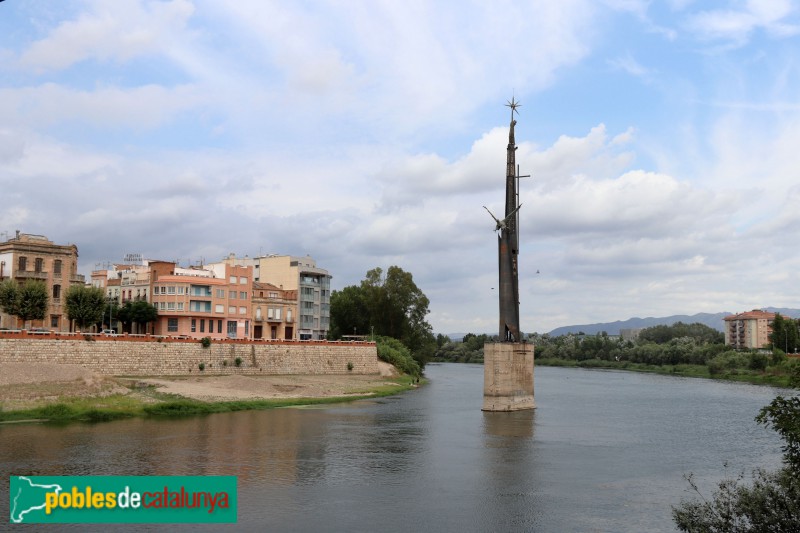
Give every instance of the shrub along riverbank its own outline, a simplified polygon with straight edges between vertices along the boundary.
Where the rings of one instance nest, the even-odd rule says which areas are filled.
[[[595,335],[572,334],[554,337],[548,335],[531,334],[527,340],[535,344],[535,364],[541,366],[564,366],[588,368],[600,368],[657,373],[661,374],[731,380],[788,387],[792,376],[800,371],[800,361],[786,356],[782,350],[735,350],[725,345],[723,334],[702,324],[684,324],[679,322],[671,326],[657,326],[642,330],[635,341],[625,340],[602,333]],[[441,342],[432,361],[483,363],[483,344],[492,340],[490,336],[467,334],[462,342]]]

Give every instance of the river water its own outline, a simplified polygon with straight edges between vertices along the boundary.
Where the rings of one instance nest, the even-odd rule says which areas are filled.
[[[399,396],[320,408],[238,412],[176,420],[131,420],[94,424],[0,426],[0,531],[8,521],[8,475],[238,475],[238,524],[226,526],[131,526],[127,530],[240,531],[470,531],[619,532],[674,531],[670,507],[691,496],[684,475],[692,473],[708,496],[716,481],[759,467],[775,468],[780,465],[780,441],[776,434],[753,422],[760,408],[777,395],[791,392],[762,386],[624,372],[537,367],[535,378],[537,411],[510,413],[481,413],[483,369],[480,365],[433,364],[425,368],[430,384]],[[109,526],[61,526],[60,531],[105,531]],[[15,526],[13,530],[32,531],[34,526]]]

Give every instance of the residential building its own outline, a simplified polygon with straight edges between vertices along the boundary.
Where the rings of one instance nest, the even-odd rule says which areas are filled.
[[[158,335],[187,336],[197,338],[209,337],[213,339],[232,338],[244,339],[252,338],[251,323],[251,304],[253,276],[252,266],[220,264],[194,268],[179,268],[173,263],[153,262],[151,270],[151,302],[158,309],[158,318],[154,326],[154,333]]]
[[[228,258],[224,259],[224,263],[249,265],[253,267],[254,280],[263,283],[269,283],[285,290],[297,290],[297,309],[296,336],[299,340],[326,339],[330,324],[330,282],[332,278],[328,271],[317,266],[315,260],[309,256],[301,257],[282,255],[270,255],[251,258],[237,258],[232,253]]]
[[[17,231],[15,237],[0,243],[0,282],[6,279],[12,279],[22,284],[29,280],[39,280],[46,284],[49,296],[49,307],[44,320],[32,320],[27,326],[44,328],[54,331],[70,331],[70,322],[67,318],[64,305],[64,295],[71,285],[82,285],[86,282],[84,276],[77,273],[78,265],[78,248],[75,244],[61,245],[55,244],[42,235],[26,234]],[[17,318],[0,311],[0,327],[12,329],[25,326]]]
[[[252,305],[253,313],[253,338],[258,339],[273,339],[294,340],[296,331],[295,325],[297,314],[297,291],[282,289],[270,283],[254,282],[253,287]]]
[[[725,326],[724,330],[725,338],[725,343],[735,348],[762,348],[770,343],[769,336],[772,330],[771,326],[776,314],[755,309],[754,310],[724,317]]]

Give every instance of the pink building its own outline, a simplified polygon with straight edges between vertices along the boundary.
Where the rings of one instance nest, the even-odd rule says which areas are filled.
[[[151,269],[151,302],[157,307],[158,317],[153,329],[156,335],[185,336],[196,338],[209,337],[213,339],[233,338],[242,339],[252,338],[251,317],[251,301],[253,277],[253,267],[220,264],[194,269],[175,268],[173,263],[171,269]]]

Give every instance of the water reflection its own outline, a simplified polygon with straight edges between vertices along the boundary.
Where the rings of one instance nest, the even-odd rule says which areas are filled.
[[[671,531],[670,507],[685,496],[683,474],[692,472],[708,483],[756,466],[776,467],[780,460],[780,439],[752,421],[759,409],[781,390],[665,377],[565,369],[537,368],[537,410],[502,413],[482,412],[482,367],[473,365],[430,365],[430,385],[400,396],[318,409],[282,409],[221,414],[177,420],[129,420],[93,425],[0,425],[0,479],[12,475],[236,475],[239,484],[239,530],[313,531],[330,530],[367,531],[500,531]],[[8,499],[0,494],[0,520],[8,520]],[[104,531],[104,526],[69,526],[69,531]],[[205,530],[202,526],[176,526],[181,531]],[[728,473],[721,471],[725,461],[733,466]]]

